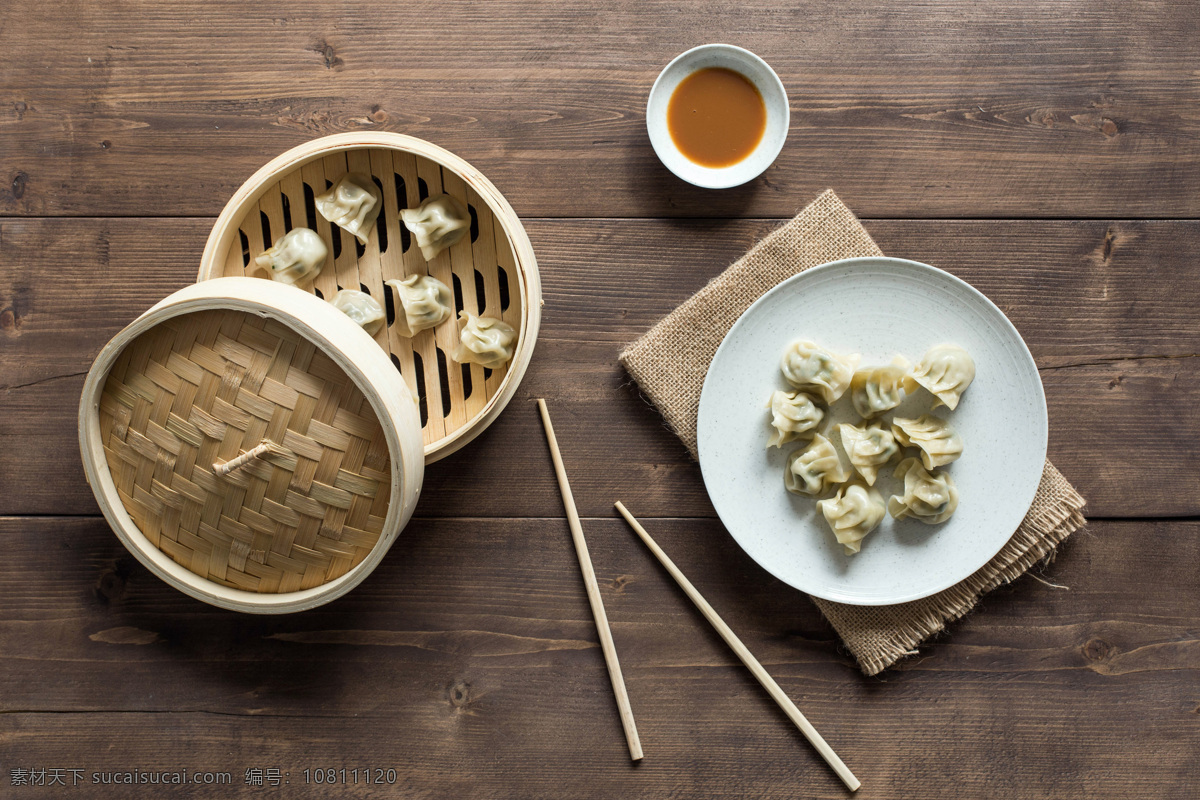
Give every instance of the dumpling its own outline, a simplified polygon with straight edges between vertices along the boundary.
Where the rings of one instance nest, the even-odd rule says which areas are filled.
[[[403,279],[394,279],[386,281],[386,285],[395,289],[403,311],[402,318],[398,317],[402,335],[409,337],[415,336],[420,331],[435,327],[453,316],[453,296],[448,286],[439,280],[430,276],[413,275]]]
[[[431,261],[444,250],[460,241],[470,228],[470,217],[468,211],[459,200],[449,195],[445,194],[428,198],[416,208],[403,210],[400,215],[404,224],[415,237],[422,254],[426,261]]]
[[[803,434],[815,428],[824,417],[825,413],[817,404],[811,395],[798,391],[790,392],[778,390],[773,392],[767,406],[771,410],[772,418],[771,423],[775,430],[768,443],[768,447],[774,446],[778,447],[797,439]]]
[[[897,520],[912,517],[926,524],[936,524],[944,522],[952,516],[958,506],[958,493],[953,480],[948,473],[937,471],[929,472],[914,458],[906,458],[897,466],[894,476],[904,480],[904,492],[902,496],[893,495],[888,502],[888,511]]]
[[[788,491],[797,494],[816,496],[824,493],[833,486],[849,479],[851,473],[842,463],[838,454],[832,443],[818,432],[807,447],[795,451],[789,455],[785,472],[785,486]]]
[[[846,555],[853,555],[860,551],[862,540],[881,523],[885,510],[885,503],[879,492],[874,488],[855,482],[842,486],[832,498],[819,501],[816,504],[830,526],[838,542],[842,544]]]
[[[857,354],[846,357],[839,357],[809,340],[798,340],[791,343],[785,351],[781,361],[781,370],[785,379],[794,388],[819,394],[826,403],[832,403],[842,396],[850,385],[854,370],[860,358]]]
[[[460,341],[452,358],[459,363],[475,363],[490,369],[500,368],[511,359],[514,353],[517,334],[514,328],[501,320],[489,317],[478,317],[464,310],[460,315],[461,324]]]
[[[361,244],[366,244],[382,207],[382,194],[370,176],[362,173],[346,173],[340,177],[328,191],[314,198],[317,209],[323,217],[356,237]]]
[[[383,326],[385,321],[385,314],[379,303],[368,294],[358,290],[348,289],[342,289],[330,301],[332,305],[342,311],[365,330],[370,336],[375,336]]]
[[[932,347],[928,350],[914,369],[907,386],[918,384],[936,396],[934,407],[945,405],[951,410],[955,409],[963,392],[969,387],[975,376],[975,364],[967,351],[959,346],[951,344],[943,344]]]
[[[274,245],[266,250],[255,258],[255,265],[269,272],[269,277],[273,280],[289,284],[293,284],[314,278],[321,272],[328,254],[328,249],[325,243],[315,231],[307,228],[294,228],[275,241]]]
[[[929,414],[925,414],[915,419],[897,417],[893,419],[892,430],[897,441],[904,447],[914,446],[920,449],[921,461],[926,469],[931,469],[951,463],[960,457],[964,448],[963,440],[945,420]]]
[[[892,433],[876,423],[868,427],[860,427],[843,423],[835,426],[840,434],[843,447],[851,464],[870,486],[874,484],[880,467],[887,463],[899,453],[899,448]]]
[[[889,366],[873,367],[857,370],[853,375],[850,386],[851,400],[858,414],[865,419],[870,419],[901,404],[905,396],[905,381],[911,369],[911,364],[901,356],[897,356]]]

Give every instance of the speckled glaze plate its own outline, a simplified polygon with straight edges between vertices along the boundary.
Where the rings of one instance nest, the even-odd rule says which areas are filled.
[[[698,448],[704,481],[719,516],[740,546],[767,571],[799,590],[833,601],[859,605],[886,605],[916,600],[946,589],[973,574],[1002,548],[1028,512],[1040,481],[1047,447],[1047,411],[1036,364],[1015,327],[991,301],[964,281],[923,263],[891,258],[861,258],[829,263],[806,271],[776,286],[748,309],[730,329],[709,368],[699,405]],[[945,468],[956,482],[960,496],[958,511],[945,524],[929,526],[914,520],[894,521],[889,515],[864,541],[860,554],[846,556],[811,498],[788,494],[783,479],[787,455],[804,442],[766,448],[771,429],[766,403],[773,390],[787,388],[778,368],[783,349],[796,338],[808,338],[839,354],[861,353],[863,365],[888,363],[897,353],[916,363],[929,347],[948,341],[965,347],[974,357],[978,374],[955,411],[940,408],[932,412],[948,419],[966,441],[962,458]],[[931,412],[933,396],[920,388],[883,419]],[[832,406],[825,422],[858,421],[847,394]],[[901,491],[902,482],[891,477],[895,462],[882,470],[876,484],[884,498]]]

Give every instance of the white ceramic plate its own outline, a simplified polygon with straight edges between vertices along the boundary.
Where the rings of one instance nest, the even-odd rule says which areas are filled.
[[[911,601],[934,594],[970,576],[1002,548],[1028,512],[1040,481],[1047,447],[1047,415],[1042,385],[1034,360],[1014,326],[994,304],[968,284],[943,271],[921,263],[891,258],[867,258],[839,261],[812,268],[776,286],[749,308],[730,329],[709,368],[700,399],[697,444],[704,481],[718,514],[737,542],[766,570],[797,589],[828,600],[857,605],[884,605]],[[862,353],[863,365],[888,363],[897,352],[915,363],[930,346],[946,342],[963,345],[974,357],[978,374],[953,413],[942,407],[932,412],[948,419],[966,441],[962,458],[944,468],[953,476],[961,496],[957,512],[947,523],[930,526],[914,520],[894,521],[890,516],[864,540],[861,553],[846,557],[811,498],[788,494],[783,483],[786,456],[804,442],[766,449],[771,427],[765,404],[774,390],[787,388],[778,366],[785,346],[797,338],[809,338],[838,354]],[[933,397],[920,388],[897,409],[882,416],[917,416],[931,410]],[[831,409],[827,420],[858,422],[847,392]],[[884,498],[899,492],[902,483],[892,477],[893,463],[882,470],[876,484]]]

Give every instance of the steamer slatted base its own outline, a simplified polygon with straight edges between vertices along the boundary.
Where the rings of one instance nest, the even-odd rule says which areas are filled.
[[[324,268],[312,283],[300,286],[327,300],[344,287],[367,292],[385,308],[387,324],[375,337],[419,400],[423,438],[428,456],[471,426],[499,393],[511,366],[520,360],[522,373],[529,356],[522,325],[528,287],[524,272],[519,269],[511,241],[487,202],[466,179],[429,157],[389,147],[357,147],[310,159],[266,186],[258,198],[236,222],[237,231],[224,253],[218,252],[208,274],[200,277],[237,276],[266,277],[253,260],[292,227],[310,227],[320,235],[330,251]],[[429,273],[453,289],[456,316],[462,310],[503,319],[520,334],[514,362],[494,370],[452,361],[460,328],[451,320],[407,339],[394,324],[402,310],[385,281]],[[366,246],[316,213],[314,200],[347,171],[369,174],[383,194],[382,209]],[[400,218],[399,211],[443,193],[456,197],[471,211],[471,234],[427,263]]]
[[[279,322],[241,311],[226,309],[188,313],[164,321],[139,337],[120,354],[108,375],[100,401],[100,438],[120,499],[149,541],[188,570],[223,586],[259,593],[291,592],[316,587],[345,574],[369,554],[382,533],[389,506],[391,478],[388,448],[377,415],[345,372],[311,342]],[[221,478],[214,473],[213,464],[228,462],[266,439],[279,447]]]

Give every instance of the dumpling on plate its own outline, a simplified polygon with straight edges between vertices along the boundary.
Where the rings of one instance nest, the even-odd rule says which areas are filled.
[[[829,490],[832,486],[842,483],[850,478],[851,473],[843,464],[833,444],[821,434],[817,432],[808,446],[795,451],[789,455],[785,472],[785,487],[790,492],[803,495],[818,496]]]
[[[892,431],[896,439],[903,447],[919,447],[921,461],[926,469],[931,469],[951,463],[961,456],[964,446],[961,436],[945,420],[933,415],[925,414],[916,419],[896,417],[892,423]]]
[[[446,194],[433,197],[429,197],[416,208],[403,210],[400,215],[403,223],[414,236],[423,256],[426,261],[432,261],[436,256],[462,239],[470,227],[470,216],[468,211],[458,199]]]
[[[860,551],[862,540],[881,523],[885,510],[885,503],[879,492],[872,487],[856,482],[851,482],[840,487],[834,497],[815,503],[830,526],[838,542],[842,544],[846,555],[853,555]]]
[[[517,334],[514,328],[501,320],[490,317],[480,317],[463,310],[460,315],[460,341],[452,357],[457,363],[475,363],[490,369],[500,368],[514,356]]]
[[[911,374],[909,386],[920,385],[935,396],[934,407],[945,405],[951,410],[956,409],[962,395],[975,378],[976,371],[973,359],[964,348],[953,344],[941,344],[930,348],[924,355]]]
[[[843,395],[850,385],[854,370],[860,358],[857,354],[843,357],[836,355],[811,341],[800,339],[788,345],[781,360],[781,370],[786,381],[794,388],[819,395],[826,403],[831,404]]]
[[[767,404],[771,412],[774,431],[768,443],[768,447],[777,447],[800,438],[804,434],[816,428],[826,414],[816,403],[815,398],[805,392],[776,390],[772,394]]]
[[[323,217],[356,237],[361,244],[366,245],[382,206],[382,194],[370,176],[362,173],[346,173],[341,176],[328,191],[314,198],[317,210]]]
[[[902,356],[897,356],[890,365],[884,366],[863,368],[854,372],[850,386],[852,404],[859,415],[865,419],[870,419],[901,404],[906,394],[904,386],[911,370],[911,364]]]
[[[368,294],[358,290],[348,289],[342,289],[330,301],[332,305],[340,310],[348,316],[369,334],[374,337],[383,326],[385,321],[385,314],[380,304]]]
[[[890,497],[887,505],[889,513],[897,520],[912,517],[926,524],[936,524],[944,522],[952,516],[958,506],[958,493],[953,480],[948,473],[940,471],[928,471],[914,458],[906,458],[897,466],[894,476],[904,480],[904,494]]]
[[[255,258],[254,262],[256,266],[266,271],[272,280],[290,284],[294,284],[315,278],[322,270],[328,254],[328,249],[325,243],[315,231],[302,227],[293,229],[277,239],[273,245]]]
[[[400,332],[407,337],[415,336],[420,331],[435,327],[453,316],[453,296],[449,287],[441,281],[431,276],[413,275],[403,279],[391,279],[384,283],[395,290],[403,312],[396,320],[400,325]]]
[[[893,459],[899,452],[894,435],[877,422],[869,426],[865,425],[861,427],[845,423],[838,424],[836,428],[840,435],[843,447],[851,464],[869,485],[874,485],[879,468]]]

